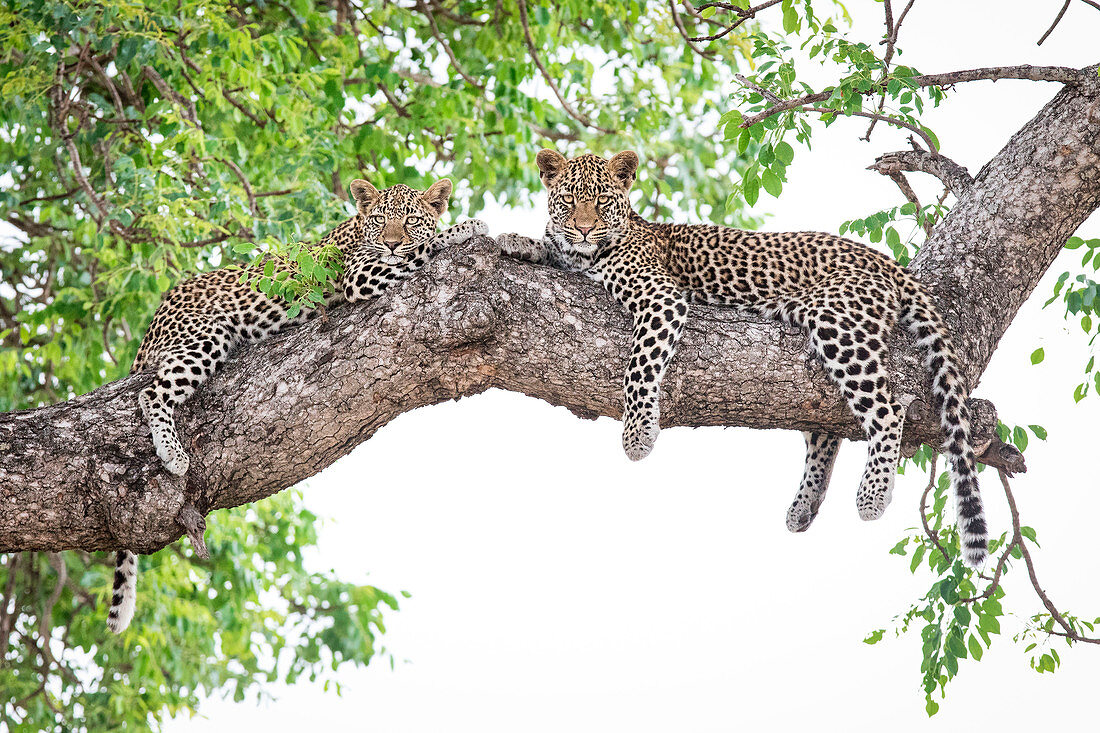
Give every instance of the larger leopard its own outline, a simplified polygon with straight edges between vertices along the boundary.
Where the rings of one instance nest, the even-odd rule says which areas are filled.
[[[155,450],[169,472],[182,476],[189,468],[190,459],[177,434],[174,422],[174,409],[190,397],[242,343],[259,341],[318,312],[310,309],[291,316],[287,302],[270,298],[241,281],[240,269],[218,269],[184,281],[168,292],[156,311],[136,355],[131,373],[156,369],[156,380],[139,395],[139,404],[151,428]],[[357,213],[324,236],[318,246],[333,245],[343,254],[344,268],[337,286],[325,304],[372,299],[389,285],[402,280],[424,265],[437,250],[487,232],[486,224],[477,220],[467,221],[436,234],[439,218],[445,213],[452,188],[450,180],[441,179],[422,192],[401,184],[379,191],[368,182],[358,178],[350,186]],[[136,598],[136,555],[128,550],[117,553],[112,602],[107,626],[117,633],[125,629],[132,619]]]
[[[979,568],[987,555],[986,524],[977,480],[965,384],[943,321],[920,283],[892,259],[856,242],[822,232],[764,233],[710,225],[681,225],[648,222],[633,211],[628,196],[640,160],[634,152],[621,152],[607,161],[590,153],[568,160],[554,150],[543,150],[536,156],[541,178],[548,191],[549,221],[541,241],[509,233],[497,238],[504,254],[581,273],[601,283],[633,316],[633,347],[625,374],[623,446],[632,461],[648,456],[659,431],[659,384],[674,353],[692,301],[735,307],[802,327],[831,380],[836,384],[868,437],[870,448],[856,502],[862,519],[879,518],[890,501],[900,452],[905,409],[894,399],[883,364],[889,334],[898,323],[909,329],[925,352],[945,435],[965,563]],[[824,493],[840,439],[824,434],[807,435],[807,463],[802,485],[788,513],[788,529],[801,532],[812,522]]]

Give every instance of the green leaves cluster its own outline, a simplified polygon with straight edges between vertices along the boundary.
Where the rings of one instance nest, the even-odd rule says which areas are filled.
[[[160,293],[194,272],[269,256],[299,268],[259,286],[309,308],[321,296],[333,264],[324,256],[311,277],[299,257],[307,244],[353,213],[344,198],[347,181],[364,176],[379,188],[400,183],[422,188],[446,174],[457,183],[452,209],[458,216],[475,212],[488,202],[525,203],[541,188],[533,158],[540,147],[605,154],[636,147],[643,157],[635,200],[642,214],[667,216],[676,208],[709,220],[743,223],[737,208],[725,209],[729,174],[746,166],[717,133],[717,109],[747,51],[739,31],[701,57],[683,44],[665,3],[573,0],[532,8],[530,30],[542,63],[576,117],[555,98],[529,52],[515,3],[461,2],[443,12],[425,12],[423,5],[374,1],[341,5],[292,0],[278,3],[211,0],[132,2],[120,0],[78,6],[56,0],[14,0],[0,8],[0,136],[4,139],[0,215],[17,233],[0,235],[0,264],[9,287],[0,289],[0,409],[28,408],[79,394],[125,373]]]
[[[107,632],[104,621],[111,596],[113,565],[110,559],[81,553],[0,555],[0,588],[13,588],[14,625],[0,656],[0,725],[12,731],[114,731],[158,728],[161,717],[195,710],[202,699],[212,696],[240,699],[261,695],[273,681],[330,680],[347,664],[365,665],[384,651],[377,639],[384,632],[383,611],[398,609],[397,598],[372,586],[351,584],[308,568],[304,557],[316,545],[319,519],[303,506],[299,491],[287,491],[252,505],[220,513],[206,533],[211,560],[198,559],[184,540],[140,561],[138,613],[132,626],[119,637]],[[58,563],[64,563],[65,582],[61,586]]]
[[[893,619],[895,637],[919,629],[922,647],[922,686],[926,701],[926,710],[931,717],[939,710],[936,694],[942,700],[946,695],[947,684],[958,674],[960,661],[970,658],[979,661],[1001,631],[1003,589],[1000,585],[979,587],[977,577],[963,565],[959,555],[957,528],[943,521],[951,492],[948,473],[939,474],[932,493],[932,502],[925,515],[932,534],[938,538],[939,547],[924,532],[916,532],[902,539],[890,550],[891,554],[909,558],[909,570],[914,574],[923,569],[933,579],[926,593],[906,611]],[[998,548],[1004,547],[1008,536],[990,541],[991,556],[996,557]],[[884,638],[886,629],[878,629],[864,640],[872,645]]]
[[[1083,271],[1075,275],[1068,271],[1062,273],[1055,284],[1052,297],[1043,305],[1048,306],[1060,299],[1065,305],[1065,316],[1067,320],[1077,320],[1083,333],[1087,335],[1089,345],[1093,347],[1100,332],[1100,317],[1096,316],[1100,308],[1100,286],[1094,278],[1100,269],[1100,239],[1085,239],[1075,236],[1069,238],[1065,246],[1067,250],[1084,249],[1080,266]],[[1100,395],[1100,371],[1096,371],[1096,357],[1093,353],[1084,367],[1085,380],[1074,388],[1074,399],[1078,403],[1092,391]],[[1032,353],[1031,364],[1038,364],[1043,360],[1044,354],[1041,348]]]
[[[784,36],[758,31],[751,35],[752,57],[758,64],[734,97],[738,112],[726,112],[722,118],[726,140],[737,145],[742,154],[749,150],[750,141],[761,145],[752,164],[746,170],[737,193],[754,206],[761,188],[777,197],[785,180],[785,170],[795,157],[786,136],[790,134],[809,147],[813,132],[807,114],[815,114],[828,126],[839,116],[874,114],[886,116],[888,123],[926,135],[938,149],[938,138],[919,120],[927,104],[938,105],[945,96],[940,88],[922,88],[912,81],[918,70],[904,65],[892,65],[875,47],[865,42],[851,40],[838,28],[839,20],[817,16],[811,3],[796,3],[786,0],[782,6]],[[742,128],[748,118],[786,100],[816,93],[812,87],[798,77],[796,56],[832,68],[838,83],[821,91],[829,96],[811,106],[824,112],[799,109],[786,110]],[[836,2],[837,10],[846,18],[846,9]]]
[[[863,219],[849,220],[841,223],[838,231],[842,235],[849,233],[868,238],[871,243],[878,243],[884,241],[900,264],[907,265],[919,249],[918,241],[923,241],[925,223],[939,221],[948,209],[941,204],[932,204],[918,208],[913,202],[908,202],[903,205],[875,213]]]

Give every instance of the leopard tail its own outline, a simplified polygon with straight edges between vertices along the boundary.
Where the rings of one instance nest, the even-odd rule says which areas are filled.
[[[913,277],[904,278],[899,322],[913,334],[925,355],[925,363],[932,376],[933,395],[940,413],[941,424],[945,437],[943,449],[947,456],[949,473],[954,492],[963,561],[971,568],[981,568],[988,553],[987,524],[980,494],[971,433],[971,414],[966,404],[968,389],[947,329],[938,311],[925,290]]]
[[[107,624],[111,631],[117,634],[126,629],[132,620],[135,611],[136,597],[137,555],[127,550],[121,550],[116,553],[116,567],[114,575],[112,601],[108,615]]]

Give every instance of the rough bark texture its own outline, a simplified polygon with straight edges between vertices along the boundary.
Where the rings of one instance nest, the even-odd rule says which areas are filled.
[[[129,548],[150,553],[182,536],[181,513],[194,529],[196,515],[261,499],[322,470],[402,412],[497,387],[539,397],[584,417],[621,416],[621,384],[630,332],[627,315],[600,287],[578,276],[499,258],[490,239],[446,251],[410,281],[373,302],[340,308],[302,327],[242,351],[177,414],[178,428],[193,460],[186,481],[164,473],[137,405],[137,393],[152,377],[140,374],[105,386],[73,401],[31,411],[0,415],[0,551]],[[1093,71],[1089,82],[1063,90],[989,162],[913,262],[912,269],[930,287],[951,329],[971,384],[976,384],[1006,328],[1068,237],[1100,203],[1100,86]],[[811,356],[802,332],[725,309],[696,306],[662,392],[662,425],[740,425],[759,428],[814,429],[860,438],[854,421]],[[927,377],[908,336],[894,337],[895,390],[911,403],[906,443],[938,442],[937,420],[930,414]],[[988,402],[974,400],[976,443],[991,441],[996,414]]]

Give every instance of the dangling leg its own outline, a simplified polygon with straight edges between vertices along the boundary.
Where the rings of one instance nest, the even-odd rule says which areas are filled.
[[[805,432],[804,436],[806,441],[806,456],[804,476],[797,494],[787,514],[787,529],[792,532],[804,532],[815,518],[826,492],[842,438],[823,433],[815,433]]]
[[[634,316],[633,348],[624,379],[624,406],[622,444],[627,455],[634,462],[649,455],[659,433],[661,382],[674,353],[685,324],[688,308],[686,298],[670,283],[658,280],[650,282],[640,278],[633,284],[638,294],[637,300],[628,306]]]
[[[896,310],[896,297],[887,291],[881,292],[872,286],[855,286],[856,292],[869,293],[875,305],[873,313],[842,313],[823,308],[816,313],[810,330],[812,343],[823,362],[828,376],[840,389],[850,408],[868,437],[869,445],[868,456],[857,497],[857,509],[862,520],[879,519],[891,499],[900,452],[905,409],[894,400],[884,369],[885,337],[893,327]]]
[[[139,395],[139,404],[151,428],[153,441],[157,454],[164,463],[167,470],[175,475],[184,475],[189,467],[189,457],[177,434],[174,418],[174,410],[194,393],[196,389],[210,377],[225,358],[228,351],[228,339],[224,328],[218,327],[202,339],[191,344],[186,348],[178,348],[161,359],[155,382]]]

